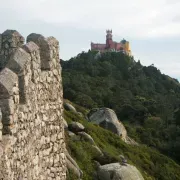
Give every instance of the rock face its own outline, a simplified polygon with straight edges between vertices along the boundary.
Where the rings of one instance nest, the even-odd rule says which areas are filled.
[[[141,174],[137,169],[137,168],[133,166],[128,164],[126,165],[121,165],[118,163],[114,163],[105,165],[99,167],[98,172],[98,176],[99,180],[144,180],[144,179]]]
[[[108,108],[95,108],[97,109],[93,109],[89,112],[88,117],[89,121],[93,123],[98,124],[102,127],[111,131],[122,137],[123,140],[126,141],[127,133],[127,132],[124,126],[118,119],[114,111]]]
[[[30,34],[27,38],[27,44],[23,45],[24,39],[16,30],[8,30],[1,34],[0,35],[0,60],[1,64],[0,71],[0,107],[2,114],[0,112],[0,154],[1,158],[0,165],[0,179],[7,180],[19,180],[17,179],[36,180],[51,179],[62,180],[66,180],[66,168],[65,145],[63,119],[63,95],[62,88],[61,69],[59,61],[59,42],[53,37],[46,38],[38,34]]]

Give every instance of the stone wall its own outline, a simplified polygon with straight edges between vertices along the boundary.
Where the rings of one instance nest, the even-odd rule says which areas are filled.
[[[62,180],[66,179],[66,167],[65,148],[63,122],[62,114],[63,110],[62,100],[63,98],[62,88],[61,69],[59,61],[59,43],[54,37],[45,38],[41,35],[37,34],[30,34],[27,38],[27,44],[24,45],[24,38],[16,31],[12,30],[8,30],[0,35],[0,59],[1,65],[0,78],[0,158],[0,180],[49,180],[53,179],[58,180]]]

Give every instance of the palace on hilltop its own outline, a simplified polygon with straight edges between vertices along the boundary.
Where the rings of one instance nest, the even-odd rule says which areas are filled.
[[[96,43],[91,42],[91,50],[96,50],[100,52],[114,51],[115,52],[122,52],[128,55],[131,55],[131,52],[129,42],[124,39],[122,41],[118,42],[113,41],[112,34],[112,30],[106,30],[106,44],[102,44]]]

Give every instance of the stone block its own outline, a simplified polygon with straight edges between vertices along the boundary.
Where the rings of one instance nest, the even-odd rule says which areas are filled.
[[[7,65],[7,67],[17,74],[23,71],[27,62],[31,60],[31,58],[29,54],[23,49],[22,48],[18,48],[11,56]]]
[[[4,99],[9,98],[13,95],[13,88],[15,84],[16,83],[18,82],[18,78],[16,74],[9,69],[8,68],[4,68],[0,73],[0,99]]]

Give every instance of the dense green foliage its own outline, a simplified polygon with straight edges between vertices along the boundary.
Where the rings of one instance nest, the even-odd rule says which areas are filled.
[[[106,53],[97,58],[97,52],[93,52],[89,51],[88,53],[82,53],[68,61],[61,61],[63,79],[64,97],[86,108],[99,107],[108,107],[114,109],[120,120],[124,122],[130,135],[138,141],[152,147],[158,148],[160,150],[164,153],[172,157],[177,161],[180,161],[180,157],[179,153],[180,149],[180,112],[178,115],[180,102],[180,85],[177,80],[161,73],[157,68],[152,65],[147,67],[141,65],[140,61],[135,62],[133,58],[120,53]]]
[[[121,140],[118,136],[96,125],[94,125],[85,120],[76,113],[70,112],[65,111],[64,117],[69,124],[72,121],[77,121],[81,123],[85,126],[85,131],[92,136],[95,142],[101,149],[105,155],[103,158],[98,157],[92,148],[91,144],[83,140],[79,141],[74,141],[67,136],[66,138],[67,142],[66,143],[68,150],[72,156],[76,161],[82,170],[83,172],[83,180],[93,180],[94,173],[96,172],[96,168],[94,160],[99,161],[101,165],[109,163],[118,162],[120,161],[119,155],[124,155],[128,159],[128,163],[136,166],[140,171],[144,177],[145,180],[180,180],[180,166],[176,164],[173,160],[161,154],[157,151],[143,145],[138,146],[134,146],[128,145]],[[76,180],[75,176],[70,173],[67,180]]]

